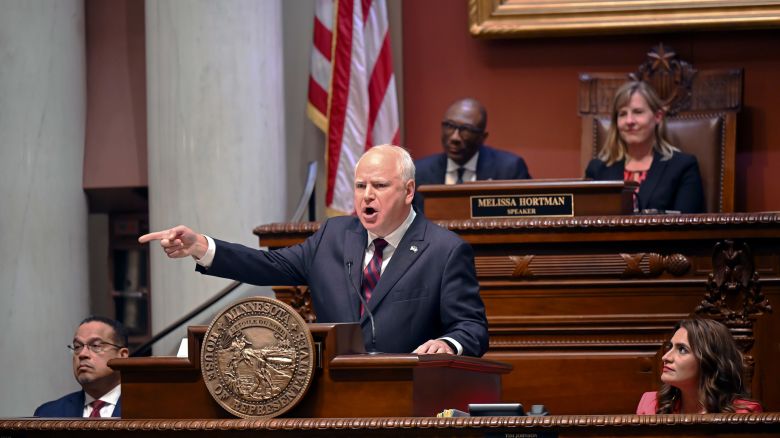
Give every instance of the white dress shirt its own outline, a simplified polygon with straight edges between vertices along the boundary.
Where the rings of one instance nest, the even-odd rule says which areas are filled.
[[[452,185],[457,183],[457,170],[461,167],[465,168],[462,178],[463,182],[472,182],[477,180],[477,164],[479,153],[478,151],[462,167],[449,158],[447,158],[447,169],[445,175],[445,184]]]
[[[100,397],[99,399],[105,402],[105,403],[100,410],[100,417],[112,417],[115,408],[121,395],[121,385],[117,385],[107,393]],[[85,403],[82,417],[89,417],[93,410],[91,404],[96,399],[85,392]]]
[[[384,236],[384,240],[389,244],[384,249],[380,274],[383,272],[393,255],[400,242],[416,216],[414,209],[411,209],[409,214],[402,224],[386,236]],[[367,266],[373,256],[374,250],[374,246],[373,241],[380,237],[368,230],[367,235],[367,245],[365,250],[362,268],[363,270]]]

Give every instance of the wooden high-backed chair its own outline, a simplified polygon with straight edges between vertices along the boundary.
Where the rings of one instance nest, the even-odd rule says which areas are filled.
[[[707,212],[733,212],[737,113],[742,106],[742,69],[727,69],[697,70],[690,64],[678,58],[675,52],[661,43],[647,54],[647,58],[633,73],[584,73],[580,75],[579,110],[582,120],[581,161],[583,172],[590,160],[595,157],[602,146],[610,123],[611,102],[615,92],[624,82],[631,80],[641,80],[651,84],[667,107],[667,132],[671,143],[683,151],[697,156],[703,182]]]

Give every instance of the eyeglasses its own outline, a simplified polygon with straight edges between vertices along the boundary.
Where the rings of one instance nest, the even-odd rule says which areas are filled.
[[[484,129],[472,125],[464,124],[458,124],[448,120],[446,120],[441,123],[442,129],[445,135],[452,135],[456,129],[461,137],[475,137],[483,133],[484,133]]]
[[[80,354],[85,347],[94,353],[99,354],[106,350],[108,348],[113,347],[118,349],[125,348],[119,345],[99,340],[95,340],[87,344],[84,344],[79,342],[75,342],[71,345],[68,345],[67,348],[72,351],[73,354]]]

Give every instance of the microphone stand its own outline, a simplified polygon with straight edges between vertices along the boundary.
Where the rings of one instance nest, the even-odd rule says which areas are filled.
[[[372,313],[368,306],[367,302],[360,292],[356,289],[351,279],[351,269],[353,262],[348,260],[347,264],[348,274],[348,282],[350,286],[350,289],[354,291],[357,295],[362,305],[364,310],[367,314],[369,319],[371,330],[371,347],[366,351],[370,355],[374,355],[380,353],[376,348],[376,334],[374,318]]]

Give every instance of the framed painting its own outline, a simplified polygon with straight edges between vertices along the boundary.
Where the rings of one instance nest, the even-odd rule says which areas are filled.
[[[469,22],[470,32],[474,37],[493,38],[608,34],[705,29],[730,29],[780,27],[780,0],[758,1],[740,0],[620,0],[616,1],[586,0],[469,0]]]

